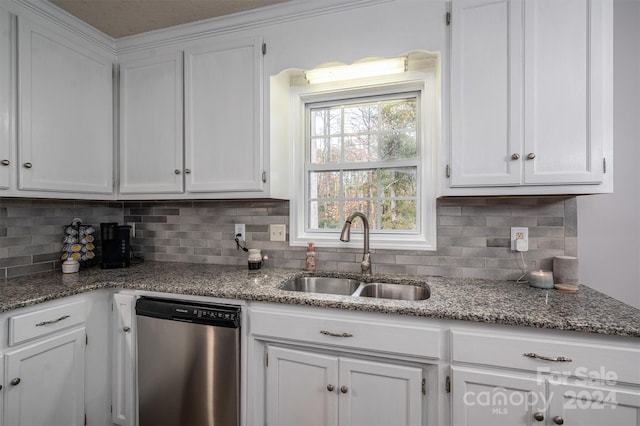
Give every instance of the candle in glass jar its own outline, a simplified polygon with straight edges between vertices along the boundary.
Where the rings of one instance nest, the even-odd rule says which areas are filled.
[[[538,288],[549,289],[554,288],[553,275],[551,271],[540,270],[538,271],[533,271],[529,272],[527,278],[530,286]]]

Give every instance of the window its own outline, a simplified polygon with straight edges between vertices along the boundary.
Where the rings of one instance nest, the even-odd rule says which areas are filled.
[[[363,212],[369,220],[370,227],[373,232],[402,233],[418,231],[419,205],[418,201],[419,185],[417,178],[420,165],[417,145],[418,94],[411,93],[391,96],[353,99],[347,101],[307,104],[305,117],[306,137],[305,185],[307,189],[306,228],[310,231],[339,231],[348,215],[355,211]],[[356,229],[362,225],[358,220],[353,225]]]
[[[439,133],[439,100],[434,72],[408,73],[381,81],[356,83],[352,82],[314,87],[290,87],[291,105],[299,109],[291,114],[292,152],[294,160],[290,222],[290,244],[302,246],[313,240],[318,247],[362,247],[362,234],[354,231],[350,243],[340,242],[339,235],[346,217],[354,211],[361,211],[369,219],[371,248],[422,250],[436,250],[436,238],[437,144]],[[362,221],[355,220],[352,229],[362,228]]]

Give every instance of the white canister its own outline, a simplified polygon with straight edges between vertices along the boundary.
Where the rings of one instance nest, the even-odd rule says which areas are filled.
[[[75,273],[79,271],[80,264],[77,260],[67,259],[62,264],[62,272],[66,274]]]
[[[579,267],[578,258],[571,256],[556,256],[553,260],[553,272],[555,283],[574,284],[578,284],[579,280],[578,276]]]

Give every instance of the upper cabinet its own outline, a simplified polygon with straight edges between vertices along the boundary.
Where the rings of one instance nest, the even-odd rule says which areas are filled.
[[[184,168],[183,157],[183,67],[182,51],[120,61],[120,194],[157,193],[182,193]]]
[[[606,163],[612,163],[612,0],[454,0],[452,4],[451,31],[451,142],[448,166],[449,188],[445,188],[446,195],[467,194],[523,194],[607,192],[613,190]]]
[[[262,97],[262,41],[258,38],[246,38],[228,42],[203,42],[186,49],[165,54],[145,52],[123,57],[120,66],[121,129],[120,144],[120,193],[123,198],[157,194],[186,194],[190,197],[201,195],[211,198],[228,197],[232,192],[254,196],[263,190]]]
[[[14,143],[12,133],[12,129],[11,100],[13,99],[12,92],[12,76],[11,33],[11,16],[5,11],[0,8],[0,189],[9,189],[11,182],[11,171],[14,167],[14,161],[12,157]]]
[[[26,19],[19,19],[18,26],[19,113],[18,132],[19,136],[18,149],[19,162],[18,185],[20,190],[55,191],[71,193],[108,194],[113,193],[113,159],[112,58],[87,47],[80,38],[72,37],[61,30],[42,25],[37,25]]]

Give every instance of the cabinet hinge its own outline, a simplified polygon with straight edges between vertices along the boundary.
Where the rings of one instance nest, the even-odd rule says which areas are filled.
[[[447,163],[445,170],[445,174],[447,178],[450,178],[451,174],[451,169],[449,165]]]
[[[265,183],[267,182],[267,173],[268,172],[264,171],[262,173],[262,182]]]
[[[268,44],[264,43],[262,45],[262,54],[265,55],[266,55],[267,51],[267,45]]]
[[[265,367],[268,367],[269,365],[269,358],[268,349],[266,349],[265,352]]]
[[[88,334],[85,334],[85,345],[88,345]]]
[[[445,389],[447,393],[450,393],[451,391],[451,381],[450,376],[447,376],[446,378],[445,385]]]
[[[449,12],[446,13],[446,19],[445,17],[446,23],[446,24],[448,27],[451,23],[451,13]]]
[[[87,424],[87,416],[85,412],[84,417],[84,425],[86,426]]]
[[[111,414],[113,411],[113,407],[114,406],[110,405],[110,410]]]
[[[607,173],[607,169],[606,158],[603,158],[603,174],[606,174]]]
[[[421,390],[422,388],[422,394],[425,395],[426,395],[426,380],[424,377],[422,380],[422,385]]]

